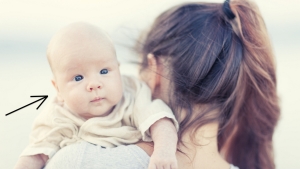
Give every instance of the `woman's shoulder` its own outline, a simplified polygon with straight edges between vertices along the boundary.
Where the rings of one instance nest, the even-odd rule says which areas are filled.
[[[154,150],[154,146],[152,142],[140,142],[135,145],[136,152],[137,151],[140,153],[139,151],[142,151],[148,155],[146,156],[151,156]],[[191,164],[189,160],[189,162],[186,162],[186,156],[181,153],[177,152],[177,159],[181,161],[178,161],[179,167],[180,168],[190,168],[186,166],[188,165],[186,164]],[[232,164],[230,164],[229,163],[230,167],[229,169],[240,169]],[[225,168],[229,167],[227,162],[227,165],[223,165],[228,167]],[[196,166],[191,166],[191,168],[193,168]],[[179,154],[181,155],[178,155]]]

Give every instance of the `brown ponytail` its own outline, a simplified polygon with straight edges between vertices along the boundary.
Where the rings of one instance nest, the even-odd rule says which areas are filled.
[[[224,129],[220,136],[221,142],[221,147],[224,146],[225,156],[227,160],[242,169],[275,169],[273,153],[272,139],[275,127],[279,118],[280,111],[276,91],[276,80],[274,60],[273,54],[264,22],[260,13],[256,5],[246,0],[240,0],[231,2],[231,7],[237,17],[232,21],[233,28],[238,35],[243,45],[243,57],[240,68],[238,81],[236,89],[236,99],[233,105],[232,117],[228,124]]]

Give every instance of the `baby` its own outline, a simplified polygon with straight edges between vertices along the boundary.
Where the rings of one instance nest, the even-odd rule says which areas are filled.
[[[120,75],[119,66],[114,47],[109,37],[97,27],[84,23],[73,23],[59,31],[51,40],[48,47],[47,54],[48,60],[54,76],[52,83],[57,92],[57,96],[40,114],[36,119],[34,123],[30,139],[30,143],[22,153],[15,168],[42,168],[46,163],[57,151],[65,146],[72,144],[77,144],[84,140],[92,144],[98,145],[104,148],[112,148],[121,145],[126,145],[135,143],[142,139],[144,141],[153,141],[155,149],[150,159],[150,166],[177,168],[177,163],[175,155],[177,142],[177,136],[178,124],[171,110],[165,103],[160,100],[152,100],[150,90],[146,84],[134,78]]]

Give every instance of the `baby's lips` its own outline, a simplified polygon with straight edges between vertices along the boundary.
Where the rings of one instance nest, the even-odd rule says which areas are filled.
[[[102,98],[100,97],[96,97],[90,102],[97,102],[102,100]]]

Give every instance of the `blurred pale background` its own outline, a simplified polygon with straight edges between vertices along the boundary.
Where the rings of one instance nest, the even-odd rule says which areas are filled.
[[[136,56],[127,46],[132,46],[138,34],[150,25],[156,16],[169,7],[187,1],[181,0],[125,0],[101,0],[73,1],[43,0],[0,0],[0,78],[1,83],[0,92],[0,169],[12,168],[22,150],[28,142],[28,137],[33,120],[44,106],[37,110],[38,103],[25,108],[8,116],[6,114],[35,100],[30,95],[48,95],[53,97],[55,92],[50,83],[51,73],[46,60],[45,53],[48,41],[57,30],[72,22],[79,21],[85,21],[99,26],[106,30],[111,36],[116,45],[118,57],[121,62],[121,72],[128,74],[137,74],[137,68],[125,62]],[[300,19],[299,0],[266,0],[257,2],[265,19],[274,48],[277,63],[278,83],[278,89],[282,110],[281,119],[275,133],[274,138],[275,157],[277,168],[282,169],[300,169],[300,106],[300,55]],[[219,0],[205,0],[212,2],[223,2]]]

